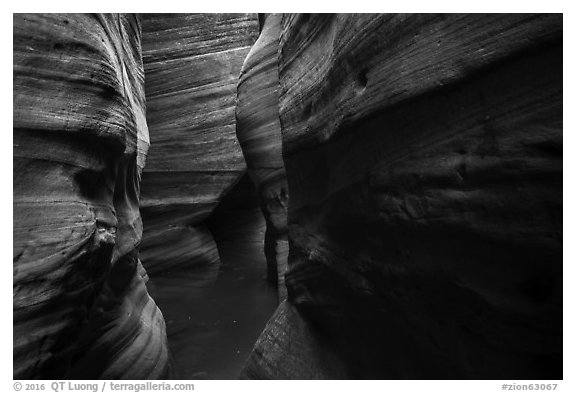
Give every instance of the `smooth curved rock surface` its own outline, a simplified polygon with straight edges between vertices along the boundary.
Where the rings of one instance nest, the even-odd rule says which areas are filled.
[[[236,111],[237,128],[236,133],[244,154],[249,174],[256,186],[262,211],[266,219],[265,250],[268,268],[268,280],[278,283],[280,301],[286,297],[284,278],[288,255],[287,220],[288,189],[282,156],[282,145],[278,107],[278,92],[279,88],[278,71],[278,46],[282,14],[263,14],[260,19],[261,27],[260,36],[248,54],[242,68],[239,81]]]
[[[143,57],[146,80],[147,117],[152,147],[143,176],[141,207],[145,230],[141,250],[143,262],[150,274],[159,274],[166,271],[191,268],[219,263],[216,245],[204,221],[213,211],[221,199],[245,173],[246,165],[235,134],[235,118],[234,113],[237,81],[242,63],[258,33],[257,14],[146,14],[143,18]]]
[[[121,379],[166,378],[170,373],[164,319],[146,289],[146,273],[139,261],[137,248],[141,238],[142,224],[138,208],[139,183],[149,144],[145,115],[144,80],[140,43],[141,29],[139,18],[133,15],[115,14],[14,14],[14,206],[13,312],[14,328],[14,379],[21,379]]]
[[[325,347],[344,361],[344,367],[321,371],[324,378],[461,379],[562,379],[562,15],[413,15],[283,15],[279,47],[279,107],[284,162],[290,191],[288,213],[290,253],[286,280],[289,304],[324,341]],[[246,365],[245,378],[275,378],[274,365],[283,365],[282,378],[305,377],[309,362],[301,362],[294,353],[303,341],[282,318],[274,318],[267,326]]]

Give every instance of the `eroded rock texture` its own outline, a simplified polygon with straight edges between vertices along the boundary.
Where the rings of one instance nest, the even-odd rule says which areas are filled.
[[[204,222],[224,195],[245,173],[246,165],[235,134],[235,109],[236,87],[242,63],[258,34],[257,14],[146,14],[143,18],[143,55],[146,80],[147,117],[152,146],[144,173],[141,206],[145,227],[144,237],[141,250],[144,263],[151,275],[171,270],[219,264],[218,252],[212,235]]]
[[[287,277],[288,301],[267,325],[244,371],[245,378],[275,378],[280,373],[283,378],[419,378],[562,379],[562,15],[338,15],[283,15],[279,47],[279,109],[284,160],[290,192],[288,213],[290,253]],[[335,354],[334,366],[310,374],[310,365],[327,353]],[[295,352],[306,342],[305,348],[321,348],[308,353],[312,360],[302,363]]]
[[[268,268],[268,279],[272,282],[278,282],[279,296],[283,300],[286,296],[284,277],[288,256],[287,221],[288,187],[282,157],[282,145],[278,107],[278,44],[282,14],[264,14],[261,18],[261,34],[244,61],[238,87],[238,95],[236,111],[237,125],[236,132],[242,148],[250,176],[256,186],[260,201],[261,209],[266,219],[265,250]]]
[[[174,271],[152,276],[149,285],[150,292],[162,311],[166,321],[169,344],[178,379],[236,379],[244,365],[245,361],[267,321],[278,305],[276,287],[266,281],[266,262],[263,247],[266,224],[260,208],[253,183],[246,173],[239,182],[227,193],[205,223],[212,234],[217,245],[221,264],[212,271],[213,265],[191,269]]]
[[[149,145],[145,113],[144,82],[140,43],[141,30],[139,18],[134,15],[14,14],[14,225],[13,293],[14,343],[14,379],[70,379],[165,378],[170,374],[164,321],[160,312],[146,290],[147,274],[140,263],[137,248],[141,238],[142,226],[138,206],[140,177]]]

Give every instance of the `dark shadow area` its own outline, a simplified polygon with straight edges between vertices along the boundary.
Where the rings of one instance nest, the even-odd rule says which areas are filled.
[[[207,223],[216,241],[221,261],[221,265],[168,273],[151,279],[148,285],[150,293],[162,311],[167,325],[168,340],[177,373],[176,378],[187,379],[236,379],[263,328],[277,306],[277,292],[274,286],[266,282],[266,263],[263,244],[264,240],[265,225],[252,182],[246,175],[222,201]]]

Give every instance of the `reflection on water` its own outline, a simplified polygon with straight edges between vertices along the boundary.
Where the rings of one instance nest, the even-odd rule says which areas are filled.
[[[177,372],[177,378],[188,379],[233,379],[237,377],[247,357],[266,322],[273,312],[277,304],[276,289],[265,281],[265,263],[261,252],[249,252],[228,246],[220,251],[222,262],[219,271],[190,271],[186,273],[173,273],[151,279],[149,284],[150,292],[162,311],[167,325],[168,340]],[[214,277],[215,281],[212,286],[205,287],[206,280],[198,280],[199,275],[206,277]]]
[[[264,220],[254,199],[232,193],[232,200],[223,201],[221,210],[215,214],[212,225],[222,264],[181,272],[167,273],[161,276],[151,277],[148,285],[150,293],[162,311],[167,325],[168,340],[177,373],[176,378],[187,379],[233,379],[237,378],[255,342],[278,304],[276,287],[266,283],[266,264],[263,249]]]

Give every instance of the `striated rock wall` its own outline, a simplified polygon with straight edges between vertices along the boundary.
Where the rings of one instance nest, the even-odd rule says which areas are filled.
[[[287,278],[288,300],[268,324],[246,365],[244,378],[289,378],[562,379],[562,15],[350,15],[283,15],[279,46],[279,108],[283,153],[290,194],[288,213],[290,252]],[[329,356],[331,367],[311,367],[323,356]],[[310,349],[303,363],[296,353],[302,345]]]
[[[258,34],[257,14],[146,14],[143,18],[143,54],[146,82],[147,117],[152,146],[144,173],[141,204],[145,230],[141,250],[142,258],[148,271],[153,274],[165,271],[219,263],[218,251],[211,233],[204,223],[223,196],[245,173],[246,165],[235,134],[235,118],[234,113],[237,81],[242,63]]]
[[[141,26],[139,17],[132,15],[14,14],[14,122],[13,137],[14,177],[13,181],[14,237],[13,263],[14,379],[69,379],[166,378],[170,373],[164,319],[146,289],[147,276],[137,253],[143,229],[138,207],[140,178],[149,145],[145,113],[144,80],[140,42]]]
[[[279,297],[282,301],[286,296],[284,278],[288,255],[287,219],[288,190],[282,155],[282,145],[278,107],[278,92],[279,88],[278,71],[278,45],[282,14],[262,14],[260,19],[261,27],[260,36],[248,54],[243,65],[238,86],[236,114],[237,124],[236,133],[244,154],[249,174],[256,186],[262,211],[266,219],[265,250],[267,260],[269,281],[278,283]]]

